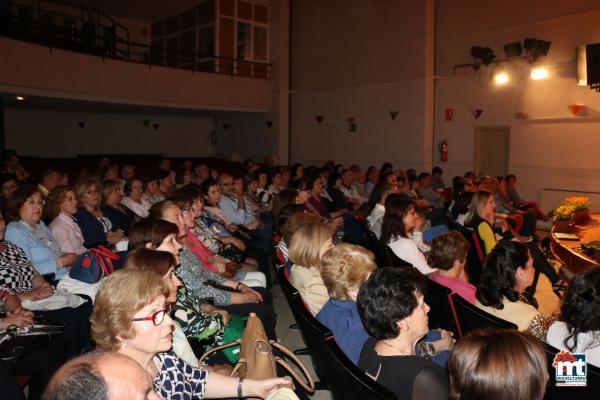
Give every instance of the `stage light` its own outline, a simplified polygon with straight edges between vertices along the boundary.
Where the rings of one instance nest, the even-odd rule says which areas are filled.
[[[526,51],[525,58],[533,62],[537,60],[541,57],[545,57],[548,53],[552,42],[531,38],[525,38],[523,47]]]
[[[14,98],[18,101],[24,101],[25,99],[25,97],[21,96],[17,96]]]
[[[473,46],[471,50],[471,55],[476,59],[481,60],[481,64],[488,65],[493,62],[497,58],[494,52],[490,47],[485,47]]]
[[[548,76],[548,70],[544,67],[534,67],[536,68],[532,68],[530,76],[532,80],[542,80],[547,78]]]
[[[506,58],[519,57],[521,56],[522,52],[522,47],[520,42],[512,42],[514,43],[509,43],[504,46],[504,50]]]
[[[497,73],[494,76],[494,82],[498,85],[503,85],[509,82],[509,78],[505,71],[502,71]]]

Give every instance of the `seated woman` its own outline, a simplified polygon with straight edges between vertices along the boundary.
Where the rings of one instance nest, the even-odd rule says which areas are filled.
[[[328,220],[338,220],[341,227],[342,220],[340,217],[347,213],[348,209],[336,210],[333,204],[323,198],[322,193],[324,189],[324,182],[322,177],[316,173],[307,174],[306,188],[311,194],[308,200],[307,207],[318,214],[322,217]]]
[[[221,196],[220,190],[217,182],[211,178],[203,182],[202,187],[202,192],[204,197],[205,205],[202,217],[203,221],[221,236],[231,236],[233,232],[237,231],[237,227],[227,219],[219,207],[219,203]]]
[[[317,223],[321,222],[321,218],[317,215],[312,213],[306,212],[306,208],[302,205],[290,204],[282,209],[280,213],[278,222],[281,227],[279,231],[281,235],[281,239],[277,245],[277,249],[281,252],[286,262],[289,260],[289,245],[296,230],[302,225],[308,223]]]
[[[321,277],[320,271],[321,265],[320,259],[323,254],[333,246],[332,241],[332,232],[329,227],[319,221],[301,225],[293,235],[291,241],[289,249],[289,257],[294,266],[291,269],[289,278],[290,282],[299,292],[302,298],[313,315],[317,314],[329,299],[329,295]]]
[[[204,198],[201,187],[195,184],[189,184],[184,187],[177,190],[175,196],[183,196],[188,199],[192,199],[192,203],[191,208],[195,217],[193,231],[197,239],[201,241],[203,245],[212,252],[223,256],[227,258],[232,258],[236,261],[251,264],[257,264],[254,260],[247,258],[245,254],[245,245],[241,240],[231,236],[220,236],[206,224],[202,217],[204,210]]]
[[[536,217],[542,219],[546,219],[546,216],[539,206],[535,201],[529,200],[523,200],[520,196],[516,188],[517,177],[512,174],[506,175],[507,194],[510,198],[516,207],[523,209],[532,211]]]
[[[329,196],[332,200],[334,209],[337,210],[350,210],[354,209],[354,205],[351,203],[351,199],[345,196],[343,192],[340,190],[342,187],[342,177],[340,174],[333,172],[335,173],[330,174],[328,178],[326,191]]]
[[[476,288],[465,280],[464,271],[467,255],[470,245],[462,235],[456,231],[451,231],[437,236],[433,241],[430,255],[433,267],[437,268],[437,271],[429,275],[428,278],[452,290],[452,293],[456,293],[474,305],[476,301]]]
[[[428,333],[428,305],[424,302],[423,291],[426,285],[425,280],[419,273],[411,269],[383,268],[375,271],[359,291],[357,298],[357,304],[360,316],[366,328],[373,336],[364,345],[357,366],[369,376],[393,392],[399,400],[420,399],[448,399],[447,380],[445,371],[431,361],[415,355],[417,342]]]
[[[0,214],[0,286],[17,295],[20,301],[36,301],[46,299],[54,295],[54,290],[32,263],[32,259],[23,248],[10,241],[8,237],[4,241],[5,227],[5,221]],[[76,355],[89,346],[89,317],[92,307],[86,302],[74,308],[66,307],[48,311],[38,311],[44,317],[59,320],[65,324],[64,341],[64,349],[59,350],[68,358]],[[55,254],[46,244],[36,237],[34,242],[27,232],[18,227],[13,230],[13,236],[21,241],[38,261],[41,268],[49,268],[51,261],[41,259],[44,255],[53,260],[55,268],[59,259],[63,259],[66,266],[59,270],[64,270],[63,277],[68,270],[67,263],[72,263],[76,255],[69,253],[56,259]],[[14,201],[32,191],[34,195],[33,204],[40,194],[35,187],[23,186],[24,193],[15,192]],[[25,219],[29,220],[30,210],[24,210]],[[37,205],[23,205],[25,209],[32,208],[37,209]],[[37,229],[42,229],[41,225],[37,225]],[[38,224],[44,224],[40,220]]]
[[[255,312],[262,321],[268,337],[275,338],[275,317],[268,292],[262,288],[251,288],[241,282],[227,278],[209,271],[193,253],[187,244],[187,229],[182,210],[175,204],[167,200],[156,204],[150,209],[150,218],[160,219],[177,224],[178,234],[177,240],[181,241],[183,248],[180,259],[181,263],[179,275],[185,285],[187,290],[195,294],[202,299],[212,299],[215,305],[225,309],[229,312],[243,316]],[[225,286],[230,289],[224,290],[214,286]],[[208,285],[207,282],[215,282]],[[263,296],[265,301],[263,305]]]
[[[411,264],[423,274],[429,274],[436,271],[429,266],[424,255],[417,245],[417,241],[422,241],[422,235],[421,228],[423,225],[423,219],[418,216],[414,202],[399,194],[392,194],[387,197],[385,207],[385,213],[382,224],[381,241],[389,245],[393,252],[401,259]]]
[[[508,239],[515,238],[520,242],[527,243],[527,246],[534,260],[534,265],[535,269],[545,274],[548,278],[555,289],[559,288],[562,284],[562,281],[554,269],[549,263],[547,259],[535,243],[528,243],[529,241],[515,233],[505,219],[495,214],[496,206],[494,196],[489,191],[483,190],[479,190],[473,195],[469,210],[465,219],[465,226],[474,230],[484,244],[484,251],[485,255],[489,254],[493,248],[497,245],[499,239]],[[497,216],[500,226],[501,234],[496,232],[493,227],[494,221]],[[537,280],[536,278],[531,288],[527,290],[527,295],[531,297],[535,291]]]
[[[143,270],[126,268],[110,275],[98,293],[92,319],[92,336],[100,349],[118,352],[134,359],[139,365],[150,373],[156,391],[162,399],[186,399],[249,397],[266,397],[280,385],[289,385],[291,381],[287,378],[277,378],[259,381],[226,376],[204,370],[188,364],[171,351],[173,322],[168,314],[169,308],[167,297],[169,290],[163,279],[156,274],[150,274]]]
[[[75,193],[72,187],[68,186],[58,186],[50,191],[44,207],[44,215],[52,221],[49,226],[51,232],[63,253],[69,253],[80,254],[88,250],[84,245],[84,239],[81,230],[74,219],[74,215],[77,211],[77,201]]]
[[[144,192],[142,198],[147,201],[150,205],[154,204],[165,199],[165,197],[159,189],[158,178],[158,174],[154,174],[144,180]]]
[[[148,211],[152,204],[146,200],[143,195],[143,181],[139,178],[134,177],[130,180],[125,182],[125,184],[123,188],[125,196],[121,200],[122,205],[133,212],[140,218],[146,218],[148,215]]]
[[[369,336],[363,325],[357,310],[356,299],[359,289],[376,267],[373,254],[360,246],[342,243],[326,251],[321,259],[321,276],[330,298],[316,315],[317,319],[332,331],[339,346],[353,363],[357,364],[362,349]]]
[[[594,268],[576,275],[570,284],[561,306],[561,315],[560,320],[551,325],[547,334],[546,341],[551,345],[559,349],[573,353],[581,353],[586,354],[588,363],[600,367],[600,269]]]
[[[195,199],[186,193],[179,192],[175,192],[171,199],[161,203],[168,207],[170,201],[183,211],[183,216],[187,232],[184,240],[186,244],[194,254],[209,271],[221,274],[225,274],[228,268],[235,266],[238,270],[234,274],[233,278],[250,286],[262,287],[266,287],[266,279],[264,274],[256,271],[257,269],[256,265],[234,262],[213,252],[204,245],[198,238],[195,233],[194,229],[196,225],[195,220],[202,214],[202,202],[194,204]],[[231,276],[231,273],[227,273],[226,276]]]
[[[121,230],[125,236],[127,236],[131,225],[137,216],[130,210],[121,204],[122,195],[121,194],[121,185],[119,181],[115,180],[103,180],[101,191],[102,193],[102,202],[100,209],[104,216],[110,220],[112,226],[112,230]]]
[[[532,336],[511,330],[482,330],[471,333],[460,341],[454,349],[449,361],[450,387],[450,399],[454,400],[467,399],[500,399],[523,400],[541,400],[544,396],[548,379],[547,361],[544,350],[540,342]]]
[[[173,306],[173,314],[186,336],[201,342],[204,347],[200,349],[203,354],[209,345],[214,346],[222,344],[225,327],[229,320],[229,313],[222,309],[216,308],[207,301],[202,300],[183,285],[179,288],[176,301]],[[180,263],[180,254],[181,246],[176,239],[179,232],[176,225],[160,219],[145,219],[133,225],[130,234],[129,248],[132,255],[141,248],[170,253],[175,259],[175,270]],[[147,259],[146,254],[127,260],[127,265],[135,265],[139,266],[154,265],[154,261],[150,262],[142,261]]]
[[[527,331],[542,340],[545,339],[548,328],[554,321],[553,317],[543,315],[534,307],[530,304],[523,294],[533,282],[535,271],[533,267],[533,260],[526,246],[520,243],[510,241],[499,243],[486,258],[482,270],[480,281],[478,285],[476,294],[477,300],[476,305],[485,311],[500,318],[513,323],[517,325],[520,331]]]
[[[10,199],[8,209],[11,222],[6,227],[6,239],[22,249],[35,268],[41,275],[54,274],[54,278],[58,280],[67,273],[78,255],[74,253],[64,253],[50,231],[41,219],[42,215],[43,202],[40,191],[35,186],[27,185],[16,190]]]
[[[187,319],[190,311],[196,311],[186,308],[181,308],[177,303],[178,293],[181,283],[175,272],[177,265],[176,259],[170,252],[153,250],[142,247],[135,250],[128,255],[126,268],[138,268],[159,275],[167,285],[169,290],[166,300],[173,311],[174,307],[177,311],[170,315],[174,318],[173,343],[173,351],[176,355],[189,364],[194,366],[198,366],[199,362],[186,336],[186,334],[182,329],[177,318],[177,314],[183,313],[187,323]],[[220,342],[214,343],[215,345],[222,344],[223,332],[223,319],[219,317],[214,325],[209,325],[203,324],[203,328],[201,332],[195,332],[205,337],[209,338],[217,332],[220,333]],[[198,322],[200,316],[194,314],[193,317]]]
[[[368,203],[370,214],[367,219],[370,230],[375,234],[378,239],[381,235],[381,228],[383,217],[385,213],[385,200],[390,193],[397,193],[397,190],[387,183],[378,183],[372,190]]]
[[[75,215],[76,221],[82,232],[84,240],[84,247],[89,248],[100,245],[108,245],[112,247],[122,240],[126,239],[122,230],[113,230],[111,221],[105,217],[100,208],[100,195],[98,189],[98,182],[92,179],[85,179],[77,182],[74,189],[76,194],[79,207]]]

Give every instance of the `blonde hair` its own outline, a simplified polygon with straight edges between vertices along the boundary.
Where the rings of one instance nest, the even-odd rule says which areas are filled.
[[[320,222],[314,222],[300,225],[294,234],[293,234],[289,248],[289,259],[296,265],[308,268],[312,268],[320,269],[320,260],[319,253],[321,248],[326,241],[332,237],[332,231],[329,227]]]
[[[168,296],[169,292],[168,286],[161,276],[151,271],[134,268],[126,268],[117,271],[110,275],[103,284],[96,297],[94,308],[91,318],[91,329],[92,337],[100,349],[112,351],[117,351],[121,343],[119,339],[132,339],[134,336],[132,328],[132,321],[135,313],[156,299],[159,295]]]
[[[102,182],[101,191],[101,195],[102,193],[101,199],[102,203],[105,203],[108,198],[115,188],[118,187],[120,188],[121,184],[119,181],[115,180],[107,179],[109,180],[105,180]]]
[[[343,243],[337,245],[326,252],[321,259],[321,276],[331,298],[337,300],[351,300],[350,291],[357,291],[360,287],[367,279],[370,274],[376,269],[375,259],[373,253],[360,246]]]
[[[321,221],[321,218],[317,215],[312,213],[304,212],[296,212],[289,217],[286,222],[281,229],[282,237],[286,244],[290,244],[293,236],[298,227],[304,224],[311,223],[317,223]]]
[[[83,179],[78,181],[75,185],[74,190],[79,206],[82,206],[83,204],[82,200],[85,193],[88,189],[95,185],[97,190],[100,189],[98,181],[92,178]]]
[[[483,219],[483,210],[488,200],[492,195],[490,191],[484,190],[479,190],[473,195],[465,221],[466,225],[470,223],[477,214]]]

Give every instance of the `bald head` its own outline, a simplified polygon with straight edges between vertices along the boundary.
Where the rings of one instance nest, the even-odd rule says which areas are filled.
[[[160,398],[154,392],[150,375],[136,362],[129,357],[113,352],[93,352],[72,360],[63,365],[52,378],[44,394],[44,400],[153,400]]]

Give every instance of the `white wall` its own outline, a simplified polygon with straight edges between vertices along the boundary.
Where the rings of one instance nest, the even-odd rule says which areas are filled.
[[[575,47],[579,45],[600,42],[600,4],[596,1],[536,1],[522,2],[514,0],[492,3],[467,0],[460,1],[438,0],[437,17],[436,74],[442,77],[436,82],[435,144],[445,138],[449,144],[449,162],[440,164],[446,172],[447,180],[474,168],[474,133],[476,127],[491,126],[507,126],[511,128],[510,172],[517,174],[522,195],[538,200],[542,188],[590,191],[600,191],[600,167],[595,154],[600,145],[600,94],[576,85]],[[453,65],[472,61],[469,55],[471,45],[491,46],[500,57],[504,57],[502,46],[508,42],[522,41],[526,36],[553,42],[545,62],[550,72],[549,80],[533,81],[529,78],[529,65],[521,61],[509,64],[507,70],[511,77],[511,82],[502,88],[489,82],[491,69],[483,67],[480,76],[451,75]],[[574,117],[567,108],[569,104],[582,103],[588,106],[588,116]],[[454,108],[454,121],[444,121],[445,108]],[[469,109],[483,109],[481,117],[476,121],[469,113]],[[528,113],[528,119],[516,119],[515,112]],[[436,163],[440,155],[436,150]]]
[[[390,160],[397,167],[430,168],[431,152],[431,80],[433,69],[433,6],[433,1],[415,2],[385,1],[372,2],[332,0],[327,2],[312,0],[293,3],[292,40],[292,160],[320,164],[330,159],[347,164],[356,162],[365,166]],[[358,128],[357,132],[349,132],[347,118],[354,118]],[[390,118],[389,111],[399,111],[395,122]],[[320,125],[315,119],[318,114],[325,117]]]
[[[176,156],[213,156],[213,147],[210,142],[210,135],[213,125],[213,118],[201,117],[102,113],[30,110],[7,108],[5,112],[5,129],[6,147],[16,150],[19,154],[31,156],[64,156],[82,154],[166,154]],[[161,127],[156,131],[153,126],[145,127],[141,122],[147,118],[152,124],[159,123]],[[85,122],[85,128],[81,129],[78,124],[79,120]]]

